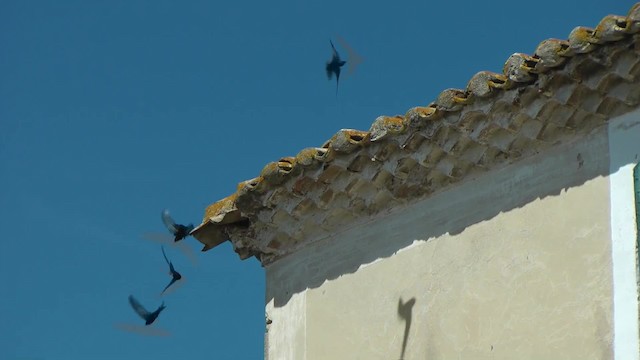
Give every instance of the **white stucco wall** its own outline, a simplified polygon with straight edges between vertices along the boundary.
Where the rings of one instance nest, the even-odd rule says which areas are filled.
[[[633,205],[633,181],[626,164],[639,152],[640,126],[633,125],[633,115],[627,115],[577,142],[465,182],[425,200],[349,228],[317,242],[267,267],[267,313],[272,322],[268,331],[268,359],[399,359],[467,359],[546,359],[557,358],[612,359],[637,359],[638,323],[635,257],[635,211]]]
[[[615,359],[623,359],[636,360],[640,359],[639,337],[638,324],[637,249],[636,208],[634,196],[634,189],[633,168],[638,162],[638,156],[640,152],[640,113],[634,111],[610,122],[609,127],[609,138],[610,164],[611,174],[609,178],[611,191],[611,227],[614,294],[614,349]]]

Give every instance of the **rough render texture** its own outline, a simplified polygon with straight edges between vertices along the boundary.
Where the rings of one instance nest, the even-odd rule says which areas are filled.
[[[269,359],[519,359],[612,359],[612,283],[609,214],[609,162],[607,128],[602,127],[584,138],[484,175],[385,216],[337,233],[267,266],[267,315],[272,322],[268,325]]]
[[[503,74],[480,72],[473,77],[464,90],[450,89],[443,91],[433,104],[409,110],[404,116],[382,116],[375,120],[369,131],[341,130],[321,147],[302,150],[298,155],[268,164],[257,178],[240,183],[237,192],[207,208],[203,222],[191,233],[209,249],[229,239],[242,259],[255,256],[267,264],[319,239],[329,236],[345,225],[364,221],[374,215],[427,198],[447,189],[453,184],[525,159],[564,143],[569,143],[602,126],[611,118],[637,108],[640,98],[640,4],[636,4],[626,16],[607,15],[595,29],[576,27],[566,40],[549,39],[542,42],[532,56],[516,53],[506,61]]]

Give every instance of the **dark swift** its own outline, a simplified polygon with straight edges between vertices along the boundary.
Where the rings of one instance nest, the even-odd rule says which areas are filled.
[[[147,311],[131,294],[128,299],[131,305],[134,310],[139,316],[145,320],[145,325],[149,325],[153,323],[159,315],[166,307],[163,302],[158,309],[152,312]]]
[[[329,81],[332,79],[334,73],[336,77],[336,96],[338,91],[339,78],[341,70],[341,67],[345,65],[347,61],[342,61],[336,49],[331,40],[330,41],[331,46],[333,52],[331,61],[326,63],[326,70]]]
[[[164,224],[167,228],[174,236],[174,241],[177,242],[187,237],[194,228],[194,225],[192,224],[187,225],[177,224],[170,215],[169,211],[165,208],[162,212],[162,220]]]
[[[180,273],[176,271],[171,261],[169,261],[164,250],[164,247],[162,247],[163,257],[164,255],[165,260],[169,266],[169,273],[172,277],[172,279],[168,285],[164,288],[161,294],[164,294],[165,291],[178,280],[182,279],[182,277]]]

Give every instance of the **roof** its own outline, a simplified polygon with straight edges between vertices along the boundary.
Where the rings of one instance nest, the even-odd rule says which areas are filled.
[[[209,206],[200,225],[191,234],[205,245],[203,252],[229,240],[242,259],[256,256],[264,265],[294,251],[305,244],[330,235],[345,225],[426,197],[451,185],[495,168],[504,166],[589,133],[612,118],[637,108],[640,98],[640,3],[636,3],[626,16],[606,15],[595,29],[577,26],[569,35],[568,40],[550,39],[541,42],[532,55],[516,53],[508,58],[501,74],[483,71],[473,76],[465,89],[446,89],[429,106],[412,108],[403,116],[379,116],[368,131],[342,129],[320,147],[303,149],[296,156],[283,158],[264,167],[258,177],[240,183],[235,193]]]

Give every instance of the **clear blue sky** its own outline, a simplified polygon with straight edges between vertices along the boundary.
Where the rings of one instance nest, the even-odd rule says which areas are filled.
[[[0,302],[0,359],[261,359],[263,352],[265,271],[255,259],[240,261],[228,243],[199,256],[199,267],[193,267],[175,248],[167,251],[188,281],[165,299],[167,307],[156,325],[172,333],[170,337],[151,337],[117,330],[115,323],[143,324],[128,305],[127,296],[132,293],[151,310],[162,301],[156,295],[169,280],[159,246],[141,239],[141,233],[162,230],[160,211],[167,206],[178,221],[199,223],[207,205],[234,192],[237,182],[257,176],[266,163],[322,143],[342,127],[366,130],[378,115],[404,114],[410,107],[429,104],[443,88],[464,88],[471,75],[481,70],[500,71],[505,60],[513,52],[532,53],[540,41],[549,37],[566,38],[575,25],[594,26],[607,13],[625,15],[633,3],[619,0],[536,1],[374,1],[365,6],[339,1],[220,2],[210,1],[0,1],[0,279],[3,285]],[[340,34],[365,60],[351,77],[342,77],[338,97],[323,68],[331,54],[328,39]],[[202,246],[192,238],[185,240],[196,250]]]

